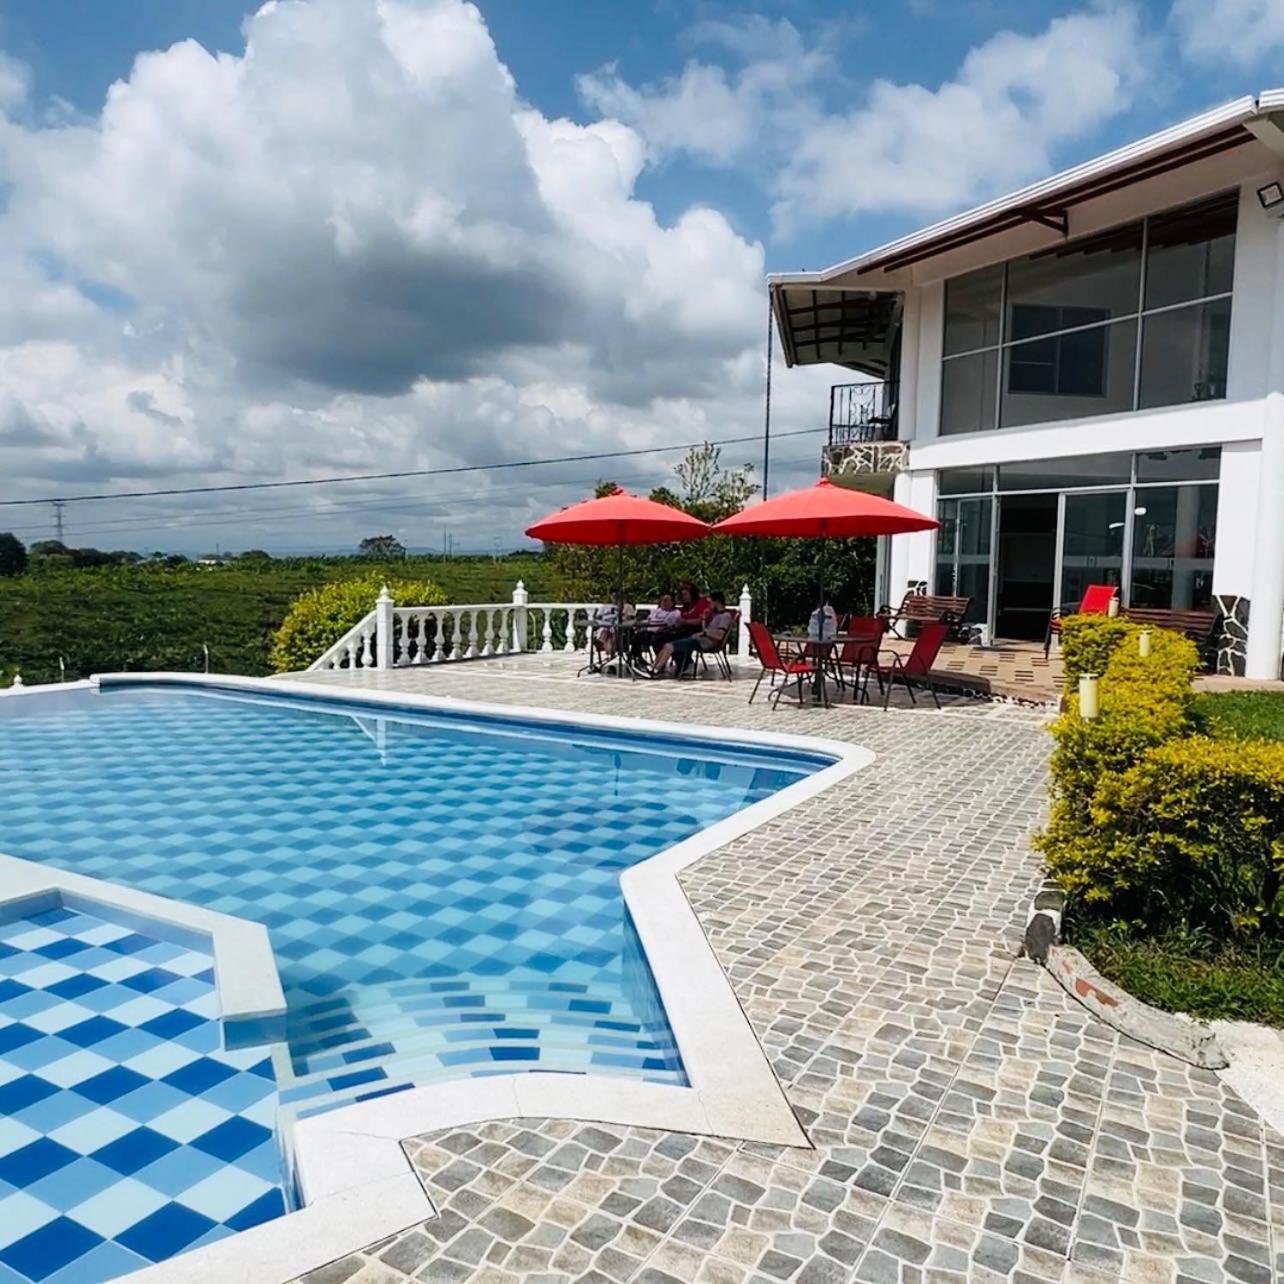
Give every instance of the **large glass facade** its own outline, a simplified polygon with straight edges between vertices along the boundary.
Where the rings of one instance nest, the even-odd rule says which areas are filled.
[[[952,279],[946,285],[940,432],[945,435],[1012,427],[1225,397],[1238,194],[1230,193]]]
[[[934,591],[973,598],[969,620],[992,623],[997,636],[1041,638],[1050,611],[1072,607],[1092,584],[1118,585],[1125,605],[1174,609],[1211,609],[1220,452],[1219,446],[1133,453],[1126,452],[945,470],[938,474],[938,534]]]

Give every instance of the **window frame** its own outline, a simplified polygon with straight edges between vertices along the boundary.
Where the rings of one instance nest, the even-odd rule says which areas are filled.
[[[999,281],[999,330],[997,342],[946,353],[945,331],[948,315],[948,298],[942,297],[942,324],[940,398],[937,427],[937,436],[964,436],[964,432],[942,432],[945,416],[945,378],[947,362],[989,353],[996,354],[993,422],[968,432],[1004,431],[1003,410],[1005,392],[1010,392],[1011,349],[1040,340],[1059,340],[1066,335],[1097,329],[1105,332],[1108,326],[1135,323],[1131,402],[1127,410],[1107,413],[1136,413],[1141,407],[1142,363],[1147,318],[1184,309],[1202,307],[1221,300],[1230,300],[1233,320],[1233,288],[1152,307],[1145,306],[1150,250],[1150,228],[1152,220],[1166,218],[1183,210],[1238,203],[1238,189],[1232,188],[1173,207],[1153,212],[1141,218],[1141,246],[1135,310],[1097,322],[1069,327],[1035,336],[1013,340],[1010,333],[1008,285],[1010,266],[1036,256],[1025,255],[1003,261]],[[1108,339],[1103,339],[1103,383],[1110,345]],[[1052,418],[1009,428],[1028,428],[1059,421]],[[1238,211],[1236,207],[1235,246],[1238,250]],[[945,281],[943,290],[948,291],[956,276]],[[1226,392],[1205,400],[1225,400]],[[996,265],[986,265],[975,272],[990,271]],[[1124,229],[1137,220],[1131,220],[1116,226]],[[1099,232],[1085,235],[1084,239],[1104,234]],[[1021,393],[1026,396],[1059,394]],[[1072,418],[1095,417],[1078,415]]]

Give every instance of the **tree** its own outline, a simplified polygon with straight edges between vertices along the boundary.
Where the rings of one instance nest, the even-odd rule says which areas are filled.
[[[0,576],[12,576],[21,574],[26,568],[28,557],[26,548],[16,536],[9,532],[0,533]]]
[[[362,538],[358,547],[358,552],[360,556],[389,558],[405,558],[406,550],[402,543],[391,534]]]

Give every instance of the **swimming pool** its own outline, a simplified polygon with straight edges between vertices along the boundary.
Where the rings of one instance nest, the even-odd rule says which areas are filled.
[[[539,1069],[622,1076],[674,1085],[687,1082],[675,1039],[619,891],[621,871],[803,778],[830,761],[819,755],[576,729],[524,720],[419,712],[217,689],[132,685],[0,701],[0,851],[256,921],[268,927],[286,996],[289,1073],[279,1084],[282,1106],[301,1115],[447,1078]]]

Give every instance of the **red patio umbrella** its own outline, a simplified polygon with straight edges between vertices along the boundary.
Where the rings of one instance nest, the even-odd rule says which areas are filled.
[[[898,534],[938,528],[936,520],[904,506],[868,493],[834,485],[825,477],[812,486],[783,494],[748,507],[716,524],[712,529],[719,534],[770,537],[841,538]],[[824,554],[822,545],[820,568],[820,605],[823,617],[824,597]]]
[[[623,550],[626,545],[646,545],[694,540],[707,536],[711,529],[708,524],[676,508],[642,497],[631,495],[617,486],[610,494],[575,504],[547,516],[526,530],[527,536],[547,542],[600,546],[616,546],[618,550],[617,582],[619,594],[616,613],[616,651],[618,655],[618,632],[623,610]]]

